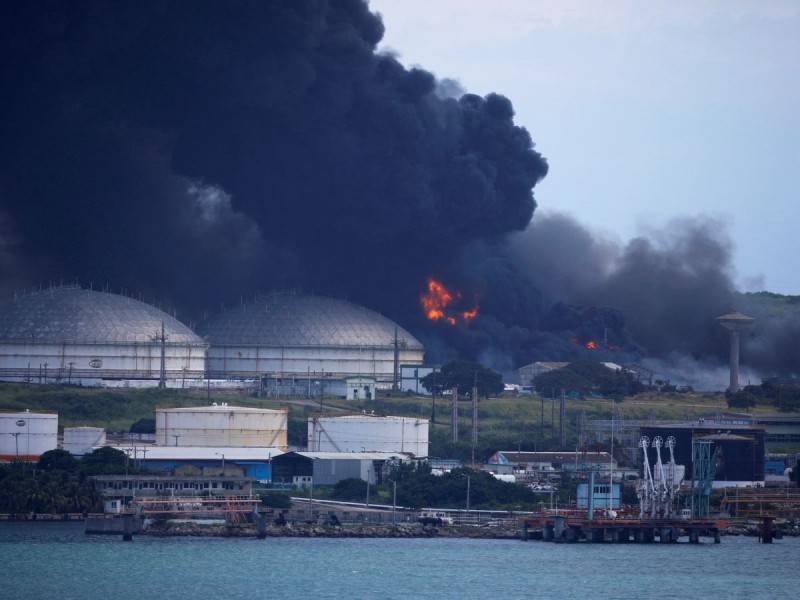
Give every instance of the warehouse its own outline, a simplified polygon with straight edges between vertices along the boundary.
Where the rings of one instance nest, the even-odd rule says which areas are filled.
[[[273,458],[272,463],[272,485],[279,488],[304,487],[323,485],[332,486],[342,480],[350,478],[358,478],[373,484],[383,483],[393,468],[401,463],[411,461],[410,457],[399,453],[383,452],[351,453],[341,452],[289,452]]]
[[[77,286],[61,286],[15,296],[0,308],[0,380],[34,383],[80,383],[84,385],[106,385],[127,381],[156,386],[169,380],[203,377],[207,344],[187,327],[174,318],[155,307],[129,297],[84,289]]]
[[[202,332],[210,343],[208,366],[210,376],[218,378],[263,378],[268,393],[313,396],[341,389],[340,395],[346,394],[345,378],[369,377],[384,385],[393,383],[399,378],[399,364],[423,364],[424,348],[410,333],[387,318],[365,308],[343,300],[288,292],[263,296],[217,315],[203,325]]]

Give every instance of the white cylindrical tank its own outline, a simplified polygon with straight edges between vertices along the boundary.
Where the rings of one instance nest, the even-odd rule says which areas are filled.
[[[0,458],[8,460],[18,459],[22,460],[35,461],[45,452],[57,448],[58,434],[58,415],[49,413],[26,412],[4,413],[0,414]]]
[[[218,405],[208,407],[156,409],[156,444],[162,446],[249,447],[279,447],[285,450],[287,446],[287,431],[288,409],[276,410],[229,406],[225,403]]]
[[[106,442],[106,433],[103,428],[89,427],[80,427],[64,428],[64,432],[62,449],[75,455],[80,456],[92,452],[95,447],[105,446]]]
[[[495,478],[501,481],[509,483],[516,483],[516,476],[512,474],[508,474],[492,473]]]
[[[419,458],[428,457],[429,437],[429,423],[427,419],[393,416],[379,416],[363,414],[357,415],[330,417],[311,417],[308,422],[308,451],[337,452],[388,452],[409,453]]]

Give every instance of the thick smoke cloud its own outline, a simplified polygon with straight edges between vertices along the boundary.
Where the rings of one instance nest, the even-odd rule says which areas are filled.
[[[374,53],[384,29],[381,20],[361,1],[226,2],[177,0],[128,3],[76,2],[5,2],[2,9],[2,177],[0,183],[5,247],[13,243],[15,256],[42,264],[24,283],[64,279],[154,293],[194,315],[240,295],[285,286],[346,296],[394,314],[415,303],[425,273],[447,263],[465,243],[526,228],[535,206],[531,188],[547,173],[547,163],[535,152],[528,132],[514,125],[512,104],[502,96],[442,98],[432,75],[419,69],[406,70],[395,58]],[[209,211],[208,200],[224,198]]]
[[[393,56],[375,53],[385,27],[362,0],[292,0],[261,2],[194,0],[155,0],[125,3],[88,0],[37,2],[7,0],[0,7],[0,229],[0,294],[49,283],[71,282],[156,298],[189,323],[260,291],[293,288],[350,298],[399,320],[427,345],[431,362],[466,355],[507,372],[533,360],[605,359],[623,363],[672,354],[709,364],[724,364],[725,335],[712,318],[735,308],[729,244],[711,222],[683,222],[621,247],[561,215],[534,215],[533,189],[549,170],[526,130],[514,124],[512,104],[503,95],[465,95],[457,82],[403,67]],[[418,303],[430,276],[460,291],[465,310],[480,304],[478,317],[454,327],[425,320]],[[773,348],[766,337],[751,346],[766,357]],[[775,351],[779,372],[797,368]]]

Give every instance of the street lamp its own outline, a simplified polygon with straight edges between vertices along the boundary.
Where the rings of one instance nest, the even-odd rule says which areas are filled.
[[[215,455],[217,455],[221,456],[222,462],[222,476],[224,476],[225,472],[225,457],[224,453],[215,453]]]

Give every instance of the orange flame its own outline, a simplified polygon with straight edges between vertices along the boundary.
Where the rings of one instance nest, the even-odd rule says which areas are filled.
[[[590,341],[585,344],[587,349],[597,349],[598,347],[597,343],[594,341]]]
[[[477,305],[470,310],[453,310],[452,305],[457,304],[461,301],[462,297],[459,292],[452,292],[439,282],[431,278],[427,282],[428,293],[422,295],[420,299],[423,310],[427,318],[434,321],[442,320],[451,325],[455,325],[459,320],[468,321],[477,316],[479,307]]]

